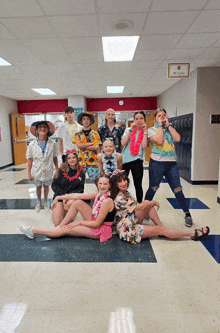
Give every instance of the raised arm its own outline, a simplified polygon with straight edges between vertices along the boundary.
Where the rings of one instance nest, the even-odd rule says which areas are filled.
[[[181,141],[181,137],[179,133],[172,127],[172,123],[169,123],[168,117],[166,116],[164,116],[164,126],[166,126],[167,127],[175,142],[179,142]]]

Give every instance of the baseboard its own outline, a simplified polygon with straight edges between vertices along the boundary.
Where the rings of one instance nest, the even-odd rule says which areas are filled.
[[[13,165],[15,164],[11,163],[10,164],[0,167],[0,169],[4,169]]]
[[[214,184],[212,185],[217,184],[218,184],[218,183],[217,179],[216,181],[192,181],[192,183],[190,184],[195,185],[209,185]]]
[[[180,177],[184,179],[186,181],[193,185],[212,185],[210,184],[214,185],[218,184],[218,180],[212,181],[205,181],[207,180],[203,181],[194,181],[185,177],[181,175]]]
[[[220,205],[220,198],[218,196],[217,199],[217,201]]]

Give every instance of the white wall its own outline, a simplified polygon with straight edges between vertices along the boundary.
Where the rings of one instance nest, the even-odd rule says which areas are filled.
[[[198,68],[197,85],[197,98],[196,115],[194,119],[195,124],[194,141],[195,148],[194,151],[194,164],[192,170],[192,180],[218,180],[220,149],[220,124],[210,124],[210,118],[211,114],[220,114],[220,68],[216,68]]]
[[[12,113],[16,113],[18,112],[17,107],[17,102],[14,100],[4,97],[0,96],[0,120],[1,134],[2,140],[0,143],[0,167],[6,166],[7,165],[13,163],[12,152],[11,142],[10,123],[9,114]]]
[[[182,79],[158,97],[158,106],[166,109],[169,117],[193,113],[194,121],[193,128],[192,159],[191,166],[192,170],[191,177],[192,181],[212,181],[218,180],[220,148],[220,125],[216,124],[210,125],[210,114],[220,114],[220,68],[213,68],[199,68],[190,74],[189,79]]]
[[[71,96],[68,96],[68,106],[72,106],[74,108],[83,108],[83,112],[86,112],[87,109],[86,100],[85,96],[75,95]]]
[[[158,108],[165,108],[168,113],[168,117],[178,116],[191,113],[195,113],[196,107],[196,96],[197,76],[197,72],[196,70],[191,73],[189,78],[182,79],[175,84],[170,88],[160,95],[158,96],[157,101]]]

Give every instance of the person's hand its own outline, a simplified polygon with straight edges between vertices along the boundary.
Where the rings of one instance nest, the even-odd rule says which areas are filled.
[[[169,121],[167,115],[164,115],[163,118],[163,125],[168,126],[169,125]]]
[[[33,181],[33,175],[31,174],[29,174],[29,180],[32,181]]]
[[[58,202],[58,197],[56,197],[53,202],[51,210],[52,208],[52,210],[55,209]]]
[[[133,121],[133,123],[131,125],[131,130],[133,131],[137,126],[135,121]]]
[[[160,205],[157,201],[153,200],[152,203],[153,203],[153,207],[156,206],[158,211],[160,207]]]
[[[59,169],[56,169],[56,171],[54,177],[56,180],[58,177],[59,173]]]
[[[158,126],[162,127],[164,123],[163,124],[164,120],[162,117],[160,117],[157,122]]]
[[[147,124],[145,122],[142,127],[142,128],[144,131],[144,133],[147,133]]]

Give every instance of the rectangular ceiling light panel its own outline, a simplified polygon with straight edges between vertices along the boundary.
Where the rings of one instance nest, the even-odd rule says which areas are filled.
[[[0,66],[10,66],[11,64],[6,61],[2,58],[0,56]]]
[[[51,90],[46,88],[42,88],[36,89],[32,88],[32,90],[42,95],[56,95],[56,93]]]
[[[133,59],[139,38],[139,36],[117,36],[115,37],[102,37],[104,60],[106,62],[131,61],[133,60]]]
[[[123,93],[124,87],[125,86],[107,86],[107,93]]]

